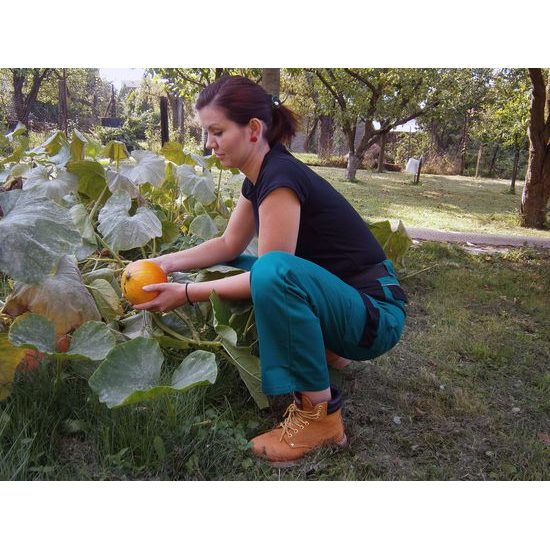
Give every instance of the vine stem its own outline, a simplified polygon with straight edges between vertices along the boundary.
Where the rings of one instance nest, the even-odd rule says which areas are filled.
[[[175,331],[171,329],[162,322],[157,314],[151,312],[151,316],[158,327],[171,336],[194,347],[207,348],[211,348],[218,349],[223,347],[222,342],[212,341],[208,341],[194,340],[183,336]]]
[[[100,237],[96,232],[96,237],[100,242],[112,255],[122,266],[131,262],[124,260],[113,250],[109,246],[103,239],[104,238]]]
[[[193,324],[185,313],[182,312],[175,309],[172,311],[185,323],[192,333],[195,340],[200,340],[200,337]]]

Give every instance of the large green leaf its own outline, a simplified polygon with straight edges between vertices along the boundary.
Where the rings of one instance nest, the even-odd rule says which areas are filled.
[[[205,205],[211,204],[216,199],[215,190],[215,185],[211,173],[208,171],[201,175],[197,174],[194,168],[188,165],[180,165],[176,171],[176,180],[180,188],[181,193],[187,196],[191,196],[200,202]]]
[[[403,258],[408,248],[412,245],[412,241],[409,236],[403,223],[400,221],[395,231],[392,230],[390,221],[386,220],[385,221],[377,222],[369,224],[370,230],[383,248],[386,255],[397,267],[402,265]]]
[[[31,313],[27,313],[18,317],[10,327],[9,338],[11,344],[18,347],[35,349],[44,353],[69,359],[74,358],[86,359],[98,361],[104,359],[115,344],[115,337],[104,323],[93,321],[87,322],[74,332],[69,348],[65,353],[55,352],[56,339],[55,328],[53,323],[43,316]]]
[[[126,163],[120,166],[121,172],[134,183],[138,185],[149,183],[155,187],[159,187],[164,182],[165,176],[165,160],[161,156],[149,151],[137,150],[132,152],[131,155],[135,162],[134,164]]]
[[[109,187],[109,189],[113,194],[118,191],[127,191],[132,198],[137,198],[139,194],[139,191],[136,185],[127,177],[121,173],[111,169],[107,169],[106,174],[107,183]]]
[[[26,174],[26,179],[23,185],[24,190],[32,191],[35,196],[39,196],[46,197],[60,204],[64,196],[77,191],[79,185],[79,181],[78,177],[62,168],[58,168],[55,173],[55,177],[51,177],[51,170],[43,166],[38,166]]]
[[[266,395],[262,392],[261,385],[261,371],[259,358],[253,355],[248,347],[237,346],[237,333],[229,325],[230,308],[228,304],[220,299],[214,291],[210,296],[214,317],[214,327],[225,349],[234,365],[237,367],[239,374],[244,382],[257,405],[261,409],[266,408],[269,404]]]
[[[0,333],[0,402],[10,396],[12,384],[16,369],[19,364],[25,356],[27,350],[13,346],[10,342],[7,333]]]
[[[189,233],[192,235],[197,236],[205,240],[210,239],[218,234],[218,228],[212,219],[208,214],[202,214],[195,217],[191,223],[189,227]]]
[[[4,308],[9,315],[15,317],[27,311],[43,315],[55,324],[55,331],[58,335],[65,334],[91,320],[99,321],[101,316],[92,297],[82,282],[81,275],[75,260],[69,256],[65,256],[61,260],[55,273],[38,285],[33,285],[16,282],[13,292],[9,295]]]
[[[85,206],[81,203],[78,203],[70,208],[71,219],[79,231],[83,240],[87,241],[88,243],[97,244],[95,232],[92,221],[90,220],[89,213]]]
[[[44,317],[33,313],[27,313],[18,317],[13,323],[10,328],[9,335],[9,340],[14,346],[26,348],[32,348],[44,353],[54,354],[56,337],[54,324]]]
[[[200,384],[209,384],[215,381],[217,373],[215,358],[212,353],[200,350],[188,355],[173,374],[172,385],[168,386],[159,384],[161,369],[164,358],[157,340],[140,337],[119,345],[114,348],[89,379],[89,384],[93,391],[98,394],[99,400],[104,403],[110,408],[118,407],[150,399],[163,394],[185,391]]]
[[[127,250],[146,245],[151,239],[162,236],[162,224],[153,211],[145,207],[138,207],[134,215],[129,214],[131,206],[131,198],[129,194],[123,191],[118,191],[110,197],[98,215],[99,223],[98,229],[104,237],[109,246],[116,251]]]
[[[112,333],[104,323],[95,321],[89,321],[77,329],[74,333],[72,337],[69,349],[64,355],[69,356],[79,356],[96,361],[103,360],[115,345],[115,339]]]
[[[0,220],[0,270],[6,273],[16,280],[28,283],[37,283],[47,278],[62,256],[74,253],[81,241],[80,234],[73,223],[69,211],[46,198],[34,197],[32,193],[19,190],[15,190],[7,193],[0,193],[0,205],[5,215]]]
[[[71,157],[73,161],[77,161],[84,160],[86,144],[88,143],[88,139],[82,134],[78,130],[74,129],[72,135],[70,146]]]
[[[53,132],[47,140],[31,151],[35,153],[40,153],[45,152],[49,155],[56,155],[60,151],[63,146],[67,144],[67,140],[63,132],[59,130]]]
[[[119,162],[120,161],[128,158],[129,154],[125,144],[123,142],[115,140],[110,140],[104,148],[102,152],[103,156],[104,156],[115,162]]]
[[[80,161],[72,161],[67,164],[67,170],[71,173],[76,175],[79,179],[79,184],[78,191],[93,200],[97,200],[103,192],[107,185],[104,168],[98,161],[82,160]]]
[[[112,285],[107,280],[99,278],[89,283],[88,288],[94,299],[103,319],[107,322],[111,322],[118,317],[123,315],[123,309],[121,305],[120,299]]]
[[[192,158],[190,154],[184,152],[181,144],[177,142],[173,142],[169,141],[164,144],[160,151],[163,156],[168,160],[178,165],[185,164],[189,164],[194,165],[195,163]]]

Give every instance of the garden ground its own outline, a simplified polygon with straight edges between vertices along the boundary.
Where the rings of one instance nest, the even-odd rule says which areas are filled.
[[[12,398],[0,405],[0,479],[26,479],[307,480],[541,480],[549,478],[550,410],[547,397],[550,386],[550,252],[523,248],[506,251],[469,253],[459,246],[426,242],[411,248],[399,276],[409,296],[408,320],[402,341],[388,355],[366,363],[354,363],[344,371],[331,373],[346,395],[344,417],[351,446],[343,450],[324,449],[314,453],[293,469],[277,470],[250,458],[247,441],[279,420],[289,397],[273,399],[271,409],[259,413],[233,367],[222,364],[216,385],[118,410],[108,410],[90,391],[86,382],[67,369],[58,394],[53,391],[52,365],[45,364],[38,371],[19,374]],[[490,183],[476,194],[467,181],[426,177],[423,187],[395,181],[395,175],[359,174],[356,184],[333,181],[364,215],[377,219],[402,212],[409,220],[420,219],[423,205],[434,215],[433,228],[457,230],[462,223],[478,224],[520,235],[510,215],[503,216],[500,201],[520,200],[503,193],[503,185]],[[453,185],[449,205],[441,208],[427,196],[415,206],[414,196],[445,185]],[[400,206],[393,210],[394,198]]]

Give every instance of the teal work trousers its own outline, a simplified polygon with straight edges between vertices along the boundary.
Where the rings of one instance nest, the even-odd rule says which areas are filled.
[[[343,357],[358,361],[374,358],[388,351],[398,342],[404,326],[405,318],[404,302],[393,298],[391,293],[385,291],[385,300],[362,296],[359,291],[317,264],[284,252],[273,251],[258,257],[242,255],[229,264],[251,272],[251,292],[258,335],[262,378],[262,390],[269,395],[306,391],[319,391],[328,388],[330,384],[325,348]],[[386,259],[387,274],[381,280],[382,286],[399,284],[390,261]],[[373,338],[365,345],[365,327],[371,325],[376,324]]]

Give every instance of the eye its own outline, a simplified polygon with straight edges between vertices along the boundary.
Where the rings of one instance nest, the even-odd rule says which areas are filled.
[[[221,136],[222,134],[222,132],[213,132],[213,135],[216,136]]]

